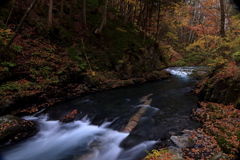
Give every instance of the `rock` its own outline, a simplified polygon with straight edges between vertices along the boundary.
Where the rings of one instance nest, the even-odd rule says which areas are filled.
[[[79,114],[77,110],[74,110],[68,114],[61,119],[60,122],[66,123],[73,122],[76,118],[78,114]]]
[[[0,117],[0,145],[5,143],[8,142],[19,140],[23,138],[31,136],[35,134],[36,132],[33,122],[25,120],[15,116],[10,115],[7,115]]]
[[[170,138],[174,143],[177,147],[182,148],[186,148],[193,147],[195,143],[193,139],[192,139],[187,136],[171,136]]]
[[[169,146],[168,149],[170,151],[174,154],[182,157],[183,156],[183,152],[181,148],[178,148],[173,146]]]
[[[212,160],[217,160],[224,159],[228,159],[227,156],[226,156],[222,153],[218,153],[216,154],[209,159]]]

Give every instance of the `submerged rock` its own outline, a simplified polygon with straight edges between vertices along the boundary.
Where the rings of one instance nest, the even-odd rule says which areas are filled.
[[[78,110],[74,110],[68,114],[61,119],[60,122],[66,123],[73,122],[76,118],[79,113]]]
[[[15,116],[10,115],[7,115],[0,117],[0,145],[4,144],[4,143],[13,141],[20,140],[20,139],[34,135],[36,132],[33,122],[25,120]]]

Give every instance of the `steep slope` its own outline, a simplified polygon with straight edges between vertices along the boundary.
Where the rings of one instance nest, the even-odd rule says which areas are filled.
[[[87,29],[82,29],[81,12],[81,4],[78,0],[76,5],[72,6],[70,1],[66,1],[63,10],[63,21],[61,21],[61,6],[60,2],[54,2],[53,11],[53,27],[47,27],[48,4],[41,5],[37,4],[25,20],[20,32],[15,39],[10,49],[5,53],[1,53],[0,66],[0,99],[1,113],[5,114],[17,109],[21,112],[34,112],[43,107],[49,106],[58,101],[81,95],[82,93],[98,91],[104,89],[108,89],[144,82],[148,80],[154,80],[168,77],[170,74],[164,71],[158,71],[166,66],[163,53],[156,42],[150,38],[143,39],[142,33],[134,24],[128,23],[123,26],[123,17],[117,14],[114,8],[109,9],[107,16],[107,24],[100,35],[94,32],[100,26],[103,14],[103,4],[99,5],[97,0],[92,1],[87,0]],[[13,5],[12,15],[10,14],[12,3],[8,3],[0,9],[2,22],[0,22],[2,40],[0,45],[4,46],[12,35],[22,17],[23,13],[30,5],[32,1],[28,0],[23,2],[21,9],[17,3]],[[5,23],[8,23],[5,29]],[[18,114],[18,111],[13,113]],[[22,109],[29,108],[26,110]]]

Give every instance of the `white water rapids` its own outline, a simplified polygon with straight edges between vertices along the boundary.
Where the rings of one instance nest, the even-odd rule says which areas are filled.
[[[29,139],[25,142],[15,146],[3,154],[4,160],[130,160],[137,159],[138,155],[143,153],[156,142],[154,141],[150,141],[144,142],[128,150],[123,150],[119,145],[124,138],[128,136],[128,134],[112,130],[105,127],[109,125],[109,122],[104,124],[100,126],[90,125],[90,122],[86,118],[80,121],[74,121],[74,122],[65,124],[58,121],[47,121],[47,116],[34,117],[32,116],[28,116],[24,119],[33,120],[37,122],[39,126],[39,132],[33,137]]]

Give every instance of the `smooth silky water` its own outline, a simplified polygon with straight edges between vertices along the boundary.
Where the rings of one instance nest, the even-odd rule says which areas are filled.
[[[197,122],[190,119],[191,110],[197,107],[197,97],[190,94],[196,80],[188,75],[195,69],[191,67],[182,67],[180,68],[167,68],[173,74],[169,79],[141,84],[88,95],[79,98],[72,101],[61,103],[30,116],[23,117],[24,119],[33,121],[37,124],[38,132],[35,136],[14,144],[3,146],[1,149],[3,160],[138,160],[143,158],[146,154],[146,150],[150,150],[157,141],[161,141],[161,138],[166,132],[171,131],[177,132],[183,129],[196,129],[202,125]],[[120,132],[126,125],[131,116],[136,113],[143,103],[141,98],[149,94],[153,94],[148,98],[153,99],[146,112],[141,119],[143,123],[133,130],[134,134],[141,137],[132,144],[127,147],[123,147],[119,144],[130,134]],[[58,120],[75,109],[82,111],[77,120],[70,123],[62,123]]]

